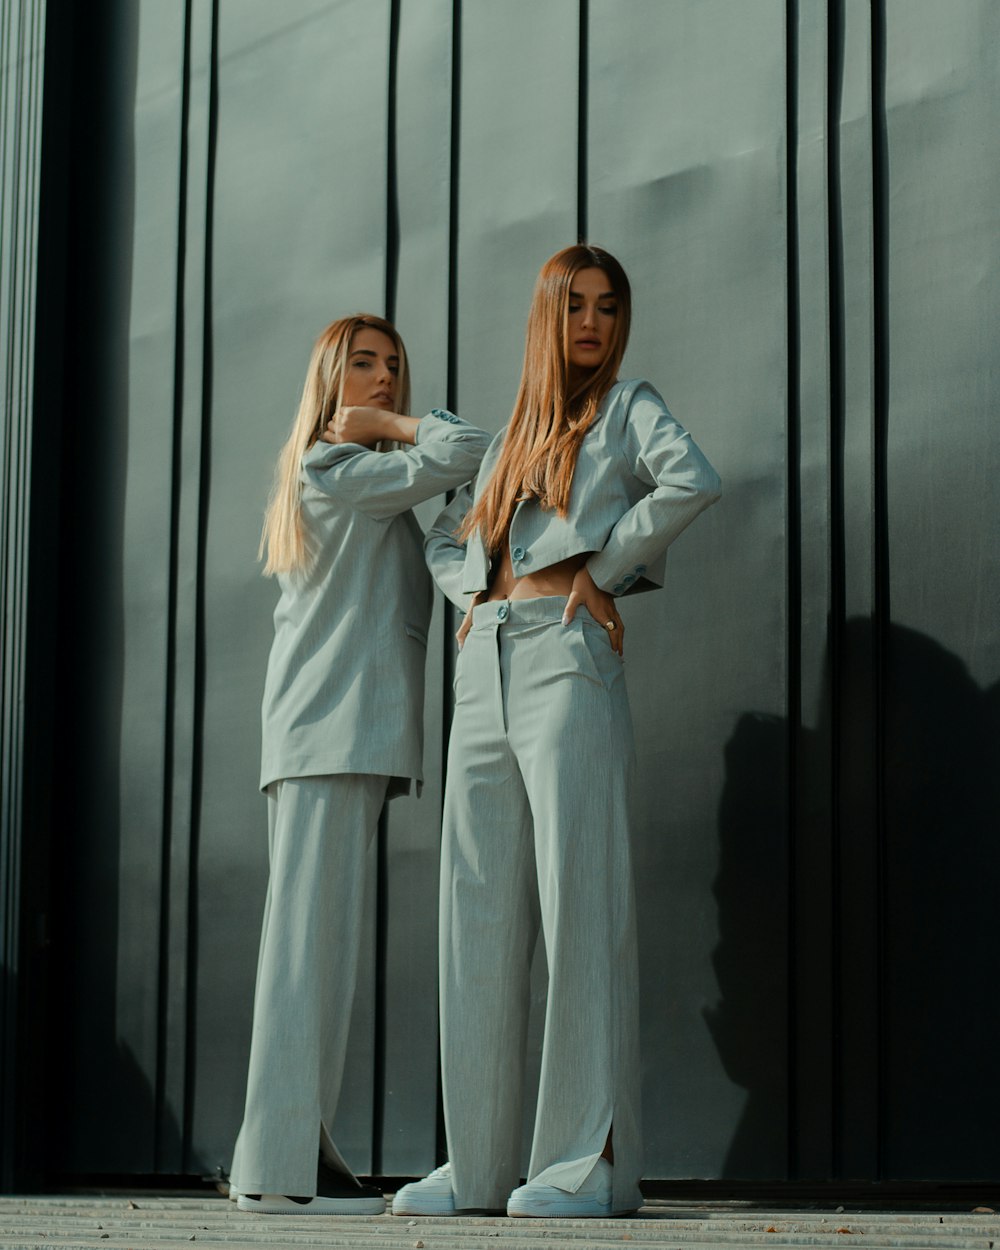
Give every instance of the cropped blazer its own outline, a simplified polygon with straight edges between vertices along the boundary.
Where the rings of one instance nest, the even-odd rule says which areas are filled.
[[[389,795],[409,791],[410,781],[421,779],[424,678],[428,626],[432,607],[432,586],[423,557],[421,529],[410,509],[416,504],[462,484],[475,474],[491,436],[446,411],[437,408],[418,422],[415,445],[380,453],[356,444],[316,442],[302,460],[301,518],[312,562],[304,573],[278,575],[281,595],[274,614],[275,635],[269,657],[262,706],[261,788],[283,778],[344,773],[382,774],[391,777]]]
[[[544,569],[571,556],[592,552],[586,566],[598,587],[618,597],[663,586],[667,548],[697,515],[720,497],[721,479],[686,430],[672,417],[659,393],[644,379],[617,382],[605,396],[579,450],[566,517],[542,507],[535,497],[516,504],[507,539],[515,579]],[[463,609],[468,606],[467,596],[488,588],[492,563],[478,532],[462,544],[455,533],[487,482],[502,450],[505,431],[499,432],[485,454],[476,481],[465,486],[432,525],[425,540],[425,552],[433,577],[450,600]]]

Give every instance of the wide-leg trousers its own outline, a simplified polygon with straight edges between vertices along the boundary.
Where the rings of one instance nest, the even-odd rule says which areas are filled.
[[[566,598],[547,597],[479,604],[456,666],[456,704],[450,739],[442,840],[440,940],[440,989],[444,1110],[456,1206],[498,1208],[518,1183],[530,967],[540,922],[549,972],[541,1070],[528,1178],[575,1191],[593,1168],[613,1127],[615,1211],[639,1206],[640,1157],[637,954],[628,798],[634,769],[634,743],[622,665],[605,631],[582,607],[568,626],[561,623]]]
[[[326,1154],[334,1164],[348,1170],[322,1123],[323,1109],[333,1112],[340,1092],[361,946],[366,867],[388,784],[387,776],[348,774],[285,779],[268,788],[270,873],[260,943],[245,1110],[233,1164],[232,1181],[243,1192],[312,1196],[316,1193],[317,1161],[322,1137]]]

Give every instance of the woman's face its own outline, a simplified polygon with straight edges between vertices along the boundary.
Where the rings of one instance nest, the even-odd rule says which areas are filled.
[[[604,271],[596,267],[580,269],[571,279],[568,307],[568,362],[571,367],[589,370],[597,368],[606,359],[614,337],[618,309],[616,296]]]
[[[342,392],[342,405],[376,407],[393,412],[397,396],[400,361],[395,344],[391,338],[380,330],[370,327],[360,327],[353,336]]]

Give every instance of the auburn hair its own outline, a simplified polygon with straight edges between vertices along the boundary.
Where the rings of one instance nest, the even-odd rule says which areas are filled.
[[[301,520],[301,464],[304,454],[320,436],[327,422],[342,402],[343,387],[354,337],[359,329],[370,328],[383,332],[393,343],[399,360],[396,411],[407,412],[410,404],[409,373],[404,345],[395,327],[383,318],[370,314],[361,313],[334,321],[324,329],[316,340],[307,369],[302,396],[290,433],[278,456],[272,488],[266,510],[257,558],[266,558],[264,575],[304,571],[311,562]]]
[[[631,292],[627,276],[617,259],[601,248],[579,244],[560,250],[542,265],[535,287],[527,323],[524,363],[518,393],[499,459],[480,497],[464,519],[457,533],[464,540],[478,529],[490,554],[501,550],[518,501],[526,496],[535,496],[543,508],[554,509],[561,517],[567,515],[574,471],[583,438],[595,419],[601,400],[616,379],[628,340],[631,317]],[[572,280],[581,269],[596,268],[605,273],[618,305],[615,325],[605,360],[570,388],[568,312]]]

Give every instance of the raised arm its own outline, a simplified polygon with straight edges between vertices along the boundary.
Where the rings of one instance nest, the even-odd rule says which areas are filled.
[[[661,555],[698,514],[717,500],[722,490],[719,476],[689,434],[676,422],[655,390],[645,383],[631,401],[625,424],[623,453],[635,478],[653,488],[618,520],[602,550],[590,557],[586,566],[596,586],[614,595],[624,594],[646,571],[646,566]]]
[[[357,443],[317,441],[303,458],[302,478],[324,494],[343,500],[376,519],[386,520],[433,496],[458,486],[474,476],[492,437],[446,410],[436,409],[421,419],[398,417],[399,427],[386,432],[386,437],[412,437],[414,445],[382,453]]]

